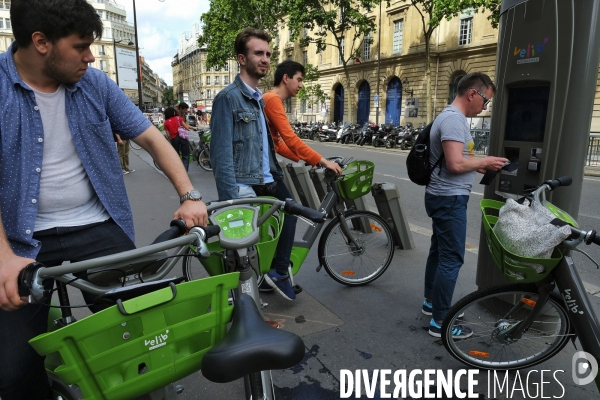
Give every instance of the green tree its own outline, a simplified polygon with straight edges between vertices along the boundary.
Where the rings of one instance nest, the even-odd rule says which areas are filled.
[[[490,20],[493,26],[497,26],[498,21],[499,7],[502,0],[410,0],[412,5],[420,15],[425,44],[425,66],[426,88],[427,121],[433,120],[431,80],[431,52],[430,47],[432,35],[434,31],[444,19],[449,20],[458,15],[464,10],[471,10],[475,13],[481,10],[489,9],[492,13]]]
[[[373,37],[372,33],[376,31],[375,21],[366,14],[383,0],[286,0],[286,12],[288,19],[287,25],[290,30],[290,40],[299,40],[300,46],[307,46],[311,43],[315,43],[317,47],[317,53],[324,51],[328,46],[336,49],[344,72],[349,102],[349,120],[353,121],[354,106],[353,101],[353,83],[350,79],[349,72],[349,61],[359,56],[360,47],[366,37]]]
[[[162,99],[162,103],[164,106],[168,106],[173,105],[174,101],[173,87],[169,86],[168,88],[163,91]]]
[[[323,91],[320,84],[316,83],[320,77],[320,73],[317,67],[307,64],[305,67],[303,86],[296,97],[301,101],[305,101],[309,107],[313,107],[316,109],[318,105],[328,100],[329,96]]]
[[[210,0],[210,9],[200,17],[203,24],[203,32],[198,41],[199,46],[207,46],[207,58],[206,62],[207,68],[222,66],[226,64],[227,60],[236,58],[233,47],[235,38],[240,31],[246,27],[252,27],[263,30],[274,36],[277,34],[277,30],[283,8],[282,0]]]

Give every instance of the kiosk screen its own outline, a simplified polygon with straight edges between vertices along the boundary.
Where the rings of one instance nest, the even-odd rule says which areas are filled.
[[[543,142],[545,128],[550,89],[549,84],[544,86],[508,88],[508,103],[506,124],[505,141]]]

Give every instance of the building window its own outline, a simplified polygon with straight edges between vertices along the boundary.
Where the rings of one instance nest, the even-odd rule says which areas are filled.
[[[460,71],[456,72],[454,77],[451,81],[449,85],[449,91],[448,104],[451,104],[454,100],[457,95],[457,88],[458,82],[467,74],[463,71]]]
[[[11,24],[11,23],[10,19],[5,19],[5,28],[8,29],[12,29]]]
[[[472,36],[473,22],[473,9],[468,9],[461,13],[460,21],[459,38],[459,45],[466,45],[471,43]]]
[[[371,47],[371,42],[370,35],[368,34],[366,35],[365,35],[363,43],[363,59],[367,60],[370,59]]]
[[[105,71],[107,70],[107,64],[106,60],[99,60],[99,62],[100,70]]]
[[[224,69],[224,71],[227,72],[229,72],[229,61],[225,64]]]
[[[230,84],[230,80],[229,76],[225,76],[224,79],[224,85],[226,85]]]
[[[211,83],[211,79],[210,79],[211,77],[210,76],[206,76],[206,85],[210,85]]]
[[[287,113],[291,113],[292,111],[292,98],[290,97],[286,99],[284,103],[285,103],[286,114]]]
[[[102,11],[98,11],[98,14],[101,19],[103,18],[103,12]]]
[[[4,20],[0,18],[0,29],[3,29],[4,27]]]
[[[307,51],[303,51],[303,65],[306,66],[308,62],[308,56]]]
[[[343,57],[345,48],[345,43],[344,38],[341,38],[339,43],[340,43],[338,58],[338,64],[342,64],[343,62]]]
[[[207,90],[206,93],[206,95],[207,99],[211,99],[212,97],[212,92],[211,90]]]
[[[301,100],[300,105],[300,112],[302,113],[306,113],[306,102],[305,100]]]
[[[220,85],[220,76],[215,76],[215,85]]]
[[[403,37],[403,28],[404,22],[401,18],[401,20],[394,21],[394,25],[393,48],[393,54],[398,54],[402,53]]]
[[[98,45],[98,51],[100,56],[102,56],[106,55],[105,48],[105,46],[103,45]]]

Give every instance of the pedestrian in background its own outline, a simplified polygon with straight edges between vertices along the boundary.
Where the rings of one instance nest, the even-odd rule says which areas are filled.
[[[115,133],[115,137],[117,142],[117,148],[120,161],[123,174],[124,175],[135,172],[135,170],[129,168],[129,140],[122,140],[120,136]]]
[[[186,171],[190,170],[189,169],[190,146],[187,138],[182,137],[182,133],[180,133],[180,129],[182,128],[187,131],[194,129],[187,124],[181,116],[182,110],[180,109],[179,113],[172,107],[168,107],[165,111],[165,121],[164,126],[165,132],[168,132],[171,143],[176,152],[181,155],[181,159]],[[186,112],[188,107],[186,103],[180,103],[185,105]]]
[[[430,146],[430,162],[433,166],[440,157],[444,157],[440,169],[436,168],[433,172],[425,194],[425,206],[427,214],[432,220],[432,230],[431,243],[425,271],[425,298],[422,308],[423,314],[433,316],[430,321],[429,334],[435,337],[441,337],[441,325],[450,307],[457,278],[464,261],[467,220],[467,204],[476,172],[484,173],[488,170],[496,171],[503,167],[508,160],[504,158],[490,156],[476,159],[473,150],[474,144],[467,118],[473,118],[486,109],[496,89],[488,75],[481,73],[472,73],[462,77],[457,86],[457,96],[434,121],[431,129]],[[467,338],[473,334],[471,328],[456,324],[452,333],[456,338]]]

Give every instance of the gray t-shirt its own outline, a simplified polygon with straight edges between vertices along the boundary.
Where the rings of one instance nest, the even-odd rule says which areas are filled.
[[[468,158],[473,158],[474,154],[473,150],[474,142],[470,132],[470,128],[467,120],[464,114],[456,107],[449,104],[435,120],[432,126],[430,138],[430,164],[435,164],[443,151],[442,142],[450,140],[463,143],[463,157]],[[451,173],[446,166],[446,161],[444,157],[442,164],[441,175],[439,166],[434,170],[431,176],[431,180],[426,189],[427,193],[438,196],[470,195],[474,178],[476,174],[475,171],[459,174]]]

